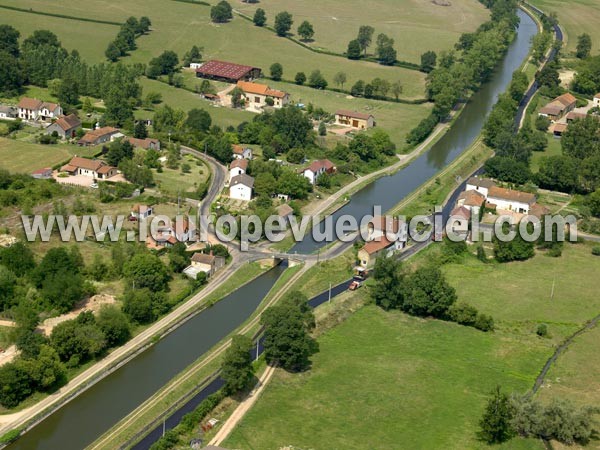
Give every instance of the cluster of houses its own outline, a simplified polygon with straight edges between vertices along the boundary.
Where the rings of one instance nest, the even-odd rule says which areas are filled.
[[[535,194],[525,192],[517,190],[504,188],[497,185],[493,180],[479,177],[472,177],[467,181],[465,190],[458,197],[455,208],[451,211],[451,216],[464,219],[466,224],[470,219],[473,214],[480,214],[481,208],[491,211],[496,211],[498,214],[509,215],[513,217],[513,223],[518,223],[523,216],[528,215],[532,215],[540,217],[549,211],[546,207],[537,203],[537,198]]]
[[[585,118],[593,108],[600,108],[600,93],[595,95],[592,102],[587,106],[581,108],[577,108],[577,100],[571,93],[566,93],[557,97],[540,109],[538,115],[549,119],[551,123],[549,130],[554,136],[559,137],[567,130],[570,123],[577,119]],[[591,116],[600,120],[600,115],[594,114]]]
[[[375,262],[378,257],[389,257],[395,252],[402,250],[406,244],[406,240],[402,237],[401,228],[405,225],[399,218],[384,216],[376,216],[368,225],[368,229],[367,238],[364,246],[359,250],[357,255],[359,264],[358,270],[370,269],[374,266]]]

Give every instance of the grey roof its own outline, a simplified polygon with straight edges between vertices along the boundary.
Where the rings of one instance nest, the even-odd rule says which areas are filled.
[[[17,114],[18,110],[16,107],[8,105],[0,105],[0,112],[2,112],[8,114]]]
[[[248,175],[244,174],[240,174],[232,178],[231,181],[230,186],[232,187],[239,184],[242,184],[251,188],[253,188],[254,182],[254,178]]]
[[[475,177],[471,177],[467,182],[467,184],[479,187],[490,188],[496,186],[495,182],[490,179],[484,178]]]

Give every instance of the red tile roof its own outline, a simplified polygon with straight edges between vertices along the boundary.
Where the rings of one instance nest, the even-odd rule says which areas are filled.
[[[337,115],[349,117],[358,119],[367,120],[371,117],[375,117],[371,114],[358,112],[357,111],[345,110],[337,110],[335,114]]]
[[[199,253],[194,253],[191,259],[192,262],[196,262],[196,263],[212,265],[214,262],[216,258],[215,256],[211,254]]]
[[[196,70],[196,72],[204,75],[213,76],[235,80],[240,80],[246,76],[253,70],[260,70],[260,68],[217,60],[211,60],[206,62]]]
[[[81,126],[81,121],[76,114],[72,114],[60,117],[55,123],[65,132],[74,128]]]
[[[20,108],[30,110],[36,110],[40,109],[43,103],[41,100],[36,99],[32,98],[24,97],[19,102],[17,106]]]
[[[244,152],[248,147],[243,146],[241,145],[235,144],[231,147],[233,148],[233,153],[235,154],[242,155]]]
[[[574,103],[576,103],[577,99],[571,94],[570,93],[566,93],[554,99],[556,100],[553,100],[562,103],[566,108]]]
[[[313,162],[306,168],[301,171],[304,172],[308,170],[313,171],[311,172],[316,173],[323,168],[328,171],[335,168],[334,164],[330,161],[328,159],[324,159],[322,160],[318,160]]]
[[[397,217],[385,216],[375,216],[372,221],[369,222],[368,226],[373,228],[375,230],[388,232],[395,233],[399,233],[401,221]]]
[[[236,168],[240,168],[244,170],[246,170],[248,166],[248,160],[244,159],[236,159],[230,163],[230,169]]]
[[[493,198],[512,201],[516,201],[529,204],[530,206],[536,202],[536,197],[534,194],[508,189],[497,187],[491,187],[488,193],[488,201]]]
[[[461,217],[468,220],[471,216],[471,211],[463,206],[458,206],[460,207],[457,207],[451,211],[450,216],[459,217]]]
[[[386,237],[382,237],[381,239],[368,242],[363,246],[362,250],[366,251],[370,256],[382,250],[387,248],[392,245],[393,245],[393,241],[388,240]]]
[[[485,200],[485,196],[479,192],[475,190],[470,189],[463,192],[459,195],[458,200],[464,200],[463,204],[467,206],[481,206]]]
[[[128,142],[135,147],[144,148],[142,149],[147,149],[151,148],[152,145],[157,146],[159,145],[159,140],[150,138],[140,139],[131,137],[127,137],[123,139],[125,140],[124,141]]]

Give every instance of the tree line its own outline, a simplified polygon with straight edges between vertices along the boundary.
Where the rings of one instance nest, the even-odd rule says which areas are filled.
[[[109,61],[114,62],[118,61],[121,57],[126,56],[131,51],[135,50],[137,47],[135,42],[138,37],[148,33],[150,30],[151,22],[149,18],[145,16],[141,17],[139,20],[132,16],[127,19],[125,23],[121,26],[118,34],[115,40],[110,42],[105,52],[105,56]]]

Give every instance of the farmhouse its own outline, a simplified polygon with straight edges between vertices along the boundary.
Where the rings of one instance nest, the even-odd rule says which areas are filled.
[[[386,257],[391,256],[394,250],[395,242],[384,237],[380,239],[367,242],[358,252],[358,258],[360,266],[364,268],[372,268],[375,264],[377,257],[382,256]]]
[[[8,105],[0,105],[0,119],[3,120],[15,120],[18,116],[18,110],[16,107]]]
[[[92,146],[102,144],[107,142],[112,141],[117,138],[123,136],[118,129],[111,127],[103,127],[87,132],[77,143],[81,146]]]
[[[130,137],[125,137],[123,141],[129,142],[132,146],[137,148],[141,148],[145,150],[150,150],[150,149],[158,151],[161,149],[160,142],[158,139],[154,139],[150,138],[141,139]]]
[[[232,83],[236,83],[241,80],[246,81],[250,81],[260,77],[262,72],[260,68],[222,61],[216,60],[211,60],[206,62],[196,69],[196,76],[199,78],[204,78]]]
[[[231,199],[246,201],[250,201],[252,198],[252,194],[254,182],[254,178],[246,174],[242,174],[233,177],[230,182],[229,195]]]
[[[45,131],[47,134],[51,134],[55,132],[63,139],[70,139],[74,137],[77,131],[81,126],[82,122],[76,114],[69,114],[71,115],[61,117],[56,121],[48,126]]]
[[[468,179],[466,186],[466,191],[470,190],[474,190],[486,197],[488,196],[488,192],[490,188],[496,186],[496,184],[493,180],[486,178],[472,177]]]
[[[473,209],[478,209],[484,204],[486,197],[484,194],[479,191],[472,189],[468,189],[460,194],[457,200],[457,204],[459,207],[463,207],[470,211]],[[487,195],[487,188],[485,192]]]
[[[332,162],[327,159],[317,160],[310,164],[310,166],[304,169],[300,170],[300,173],[307,178],[308,178],[311,184],[315,184],[319,176],[325,173],[331,174],[331,173],[335,172],[336,168]]]
[[[194,279],[197,278],[198,273],[202,272],[205,273],[207,278],[210,278],[217,270],[225,265],[225,258],[221,256],[214,256],[211,250],[210,254],[198,253],[194,253],[191,259],[191,265],[184,269],[184,273]]]
[[[566,114],[572,111],[576,106],[576,99],[571,93],[566,93],[556,98],[545,106],[539,110],[539,115],[546,117],[553,121],[555,121],[559,119]]]
[[[374,116],[370,114],[347,110],[338,110],[335,114],[335,122],[337,125],[348,126],[352,128],[361,130],[371,128],[376,126]]]
[[[23,97],[17,105],[18,111],[18,117],[24,120],[41,120],[45,121],[57,118],[63,115],[62,108],[57,104],[49,102],[44,102],[40,100],[26,97]]]
[[[530,193],[497,187],[493,187],[489,189],[488,199],[487,199],[488,203],[495,205],[497,209],[512,211],[519,213],[528,214],[531,208],[536,202],[536,196]]]
[[[246,173],[248,166],[248,160],[244,159],[235,159],[230,165],[230,180],[232,180],[235,176],[239,175],[246,174]]]
[[[281,108],[289,103],[289,94],[283,91],[270,89],[268,85],[242,81],[238,81],[237,86],[242,92],[247,106],[253,109],[259,109],[267,106],[269,101],[266,99],[271,99],[273,103],[272,106],[275,108]]]
[[[82,175],[92,177],[95,179],[107,179],[117,174],[117,168],[110,166],[103,161],[96,159],[90,159],[74,156],[70,162],[62,167],[60,171],[69,173],[71,175]]]
[[[251,148],[236,144],[235,144],[231,147],[233,147],[233,158],[238,159],[244,159],[251,160],[253,156],[253,153]]]

